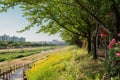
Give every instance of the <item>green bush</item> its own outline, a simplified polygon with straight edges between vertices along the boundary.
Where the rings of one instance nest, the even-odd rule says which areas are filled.
[[[11,58],[15,59],[24,57],[24,55],[23,55],[18,55]]]
[[[4,58],[0,58],[0,62],[5,61],[5,59]]]

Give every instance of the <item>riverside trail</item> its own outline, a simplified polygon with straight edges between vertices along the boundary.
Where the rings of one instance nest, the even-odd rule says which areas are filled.
[[[41,53],[35,54],[30,56],[17,59],[16,59],[9,61],[5,61],[0,63],[0,68],[2,69],[3,67],[3,69],[8,67],[13,66],[17,64],[21,64],[21,65],[30,63],[34,61],[35,60],[41,60],[45,58],[50,55],[51,55],[51,53],[58,51],[62,50],[61,49],[61,48],[57,49],[44,51],[39,52]],[[23,76],[24,78],[23,73],[24,68],[20,68],[15,71],[15,72],[11,74],[9,80],[23,80]]]

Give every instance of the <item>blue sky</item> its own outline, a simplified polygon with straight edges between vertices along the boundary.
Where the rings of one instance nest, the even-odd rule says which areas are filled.
[[[0,13],[0,35],[2,35],[6,34],[11,36],[15,35],[19,37],[21,36],[25,37],[27,41],[50,41],[54,39],[61,40],[61,37],[60,39],[59,34],[54,35],[50,36],[47,35],[49,34],[45,34],[41,33],[37,34],[35,33],[37,30],[37,28],[33,27],[35,28],[31,28],[31,30],[26,31],[22,33],[19,33],[15,32],[23,29],[24,29],[24,27],[28,25],[28,21],[23,17],[22,16],[22,11],[17,7],[16,7],[13,9],[8,10],[8,12]]]

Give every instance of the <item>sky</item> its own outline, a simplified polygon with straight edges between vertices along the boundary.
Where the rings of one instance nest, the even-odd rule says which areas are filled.
[[[26,38],[26,41],[32,41],[30,42],[36,41],[34,42],[43,41],[51,41],[55,39],[62,41],[60,40],[62,40],[59,36],[59,34],[48,36],[48,34],[44,34],[42,33],[36,34],[36,33],[38,29],[37,27],[34,27],[29,30],[22,33],[17,33],[17,31],[24,29],[24,27],[28,25],[30,23],[24,18],[26,17],[22,17],[22,13],[21,9],[20,9],[17,7],[13,8],[15,9],[10,9],[6,12],[0,13],[0,36],[4,35],[5,34],[10,35],[8,36],[12,36],[14,35],[20,37],[21,37],[21,36]]]

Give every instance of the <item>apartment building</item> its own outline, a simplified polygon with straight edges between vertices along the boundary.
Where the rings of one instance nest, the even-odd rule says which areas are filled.
[[[23,37],[20,37],[20,38],[16,36],[9,37],[11,36],[5,34],[2,36],[0,36],[0,41],[7,41],[20,42],[25,42],[27,40]]]

